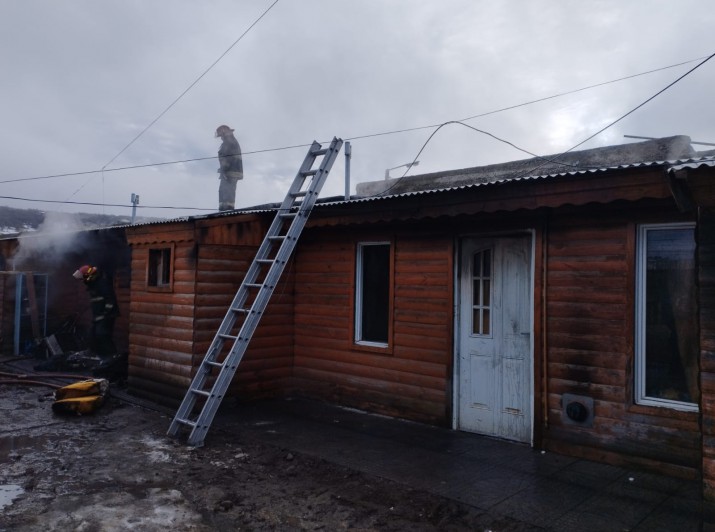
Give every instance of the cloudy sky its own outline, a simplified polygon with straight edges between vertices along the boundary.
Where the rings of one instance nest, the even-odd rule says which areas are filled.
[[[338,137],[352,140],[352,191],[356,182],[382,179],[386,169],[412,161],[437,124],[474,117],[464,123],[543,156],[565,151],[639,105],[715,52],[715,12],[707,1],[539,0],[277,0],[151,0],[25,0],[0,2],[0,183],[0,205],[61,211],[129,214],[131,193],[140,194],[140,205],[174,209],[142,208],[140,215],[167,217],[213,212],[217,205],[216,126],[226,123],[235,129],[244,154],[245,179],[238,184],[237,208],[282,200],[308,148],[279,149]],[[715,142],[712,96],[715,90],[715,58],[633,114],[582,146],[586,148],[629,142],[623,134],[657,137],[684,133],[696,141]],[[442,128],[426,146],[411,174],[447,170],[527,158],[524,153],[487,135],[455,124]],[[340,157],[321,196],[343,195],[344,159]],[[124,205],[119,207],[21,201],[8,198]],[[550,97],[597,84],[605,85],[557,97]],[[234,47],[229,48],[264,13],[262,17]]]

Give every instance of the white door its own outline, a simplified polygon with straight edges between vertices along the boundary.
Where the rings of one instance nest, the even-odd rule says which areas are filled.
[[[530,238],[520,236],[463,240],[461,249],[459,287],[460,315],[458,361],[458,429],[524,442],[531,442],[532,393],[531,332],[532,325],[531,252]]]

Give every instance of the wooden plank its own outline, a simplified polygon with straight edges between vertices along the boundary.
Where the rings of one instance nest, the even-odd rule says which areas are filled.
[[[566,364],[562,364],[551,362],[548,366],[549,374],[551,378],[574,382],[583,382],[597,384],[604,384],[617,387],[622,385],[624,381],[625,370],[616,368],[601,368],[589,366]]]
[[[347,385],[336,387],[330,383],[310,378],[294,377],[293,382],[296,390],[303,395],[315,397],[364,410],[395,417],[445,426],[448,425],[445,405],[424,399],[400,397],[390,393],[379,390],[364,389],[359,387]]]
[[[174,340],[193,341],[193,330],[190,329],[175,328],[171,329],[167,329],[163,331],[166,336],[171,336]],[[131,323],[131,334],[135,334],[145,336],[157,336],[157,328],[153,326],[140,323]]]
[[[625,324],[623,320],[597,318],[593,319],[583,318],[574,318],[555,316],[550,316],[547,321],[550,330],[555,333],[559,332],[571,334],[575,334],[596,335],[600,336],[604,335],[612,337],[619,336],[624,336]]]
[[[302,367],[296,367],[294,371],[297,377],[330,383],[340,386],[343,385],[351,386],[363,391],[372,390],[378,390],[399,397],[420,399],[443,405],[445,400],[444,390],[438,390],[417,386],[411,384],[389,383],[373,378],[342,374],[338,374],[327,371]]]
[[[320,359],[320,358],[305,357],[297,355],[295,359],[295,367],[302,369],[318,370],[328,374],[334,374],[339,377],[344,376],[360,377],[383,382],[386,387],[392,384],[402,384],[437,390],[443,393],[445,385],[444,378],[433,377],[389,369],[341,361]]]
[[[345,363],[385,369],[439,378],[445,380],[448,375],[444,364],[439,364],[398,358],[370,353],[346,350],[340,351],[316,347],[307,347],[296,350],[296,360],[317,359],[328,361],[336,361]]]

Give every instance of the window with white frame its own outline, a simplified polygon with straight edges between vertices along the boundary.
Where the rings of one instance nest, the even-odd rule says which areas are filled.
[[[390,306],[390,281],[391,275],[390,246],[389,242],[358,243],[356,257],[355,329],[355,341],[360,344],[384,347],[388,346]]]
[[[697,411],[700,394],[698,382],[698,325],[696,299],[695,240],[694,224],[644,224],[638,228],[636,304],[636,402],[640,404],[671,407],[675,409]]]

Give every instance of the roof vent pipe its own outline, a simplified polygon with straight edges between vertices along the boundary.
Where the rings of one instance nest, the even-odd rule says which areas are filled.
[[[345,166],[345,189],[344,198],[346,201],[350,199],[350,169],[351,149],[351,145],[349,141],[344,142]]]

